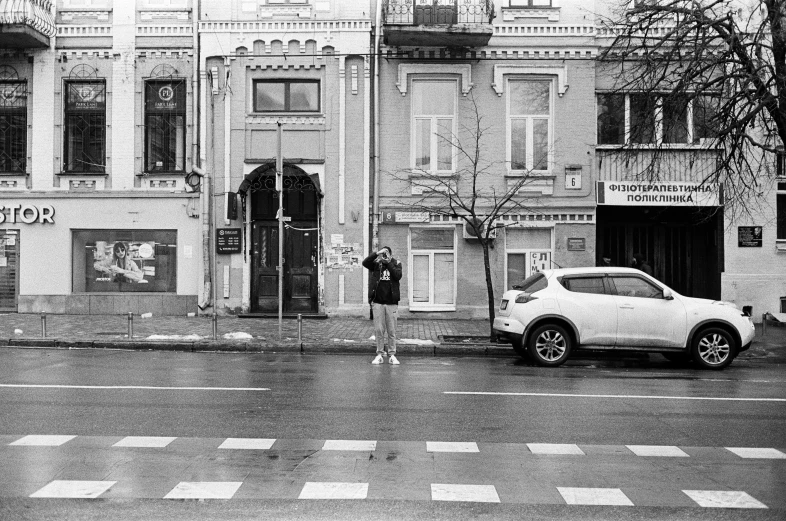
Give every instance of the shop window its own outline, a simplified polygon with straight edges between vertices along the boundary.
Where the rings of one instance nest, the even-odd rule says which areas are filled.
[[[73,292],[98,292],[176,292],[177,258],[177,232],[173,230],[79,230],[73,232]]]
[[[508,228],[506,232],[505,242],[506,254],[506,289],[513,289],[513,285],[521,285],[524,280],[544,269],[551,269],[552,249],[551,228],[534,228],[522,229]]]
[[[508,106],[509,158],[512,170],[533,171],[544,171],[549,169],[549,154],[551,147],[551,97],[552,82],[547,80],[517,80],[509,80],[508,87]]]
[[[716,137],[718,97],[712,96],[698,96],[692,99],[684,96],[674,96],[668,97],[642,93],[629,94],[599,94],[597,98],[597,142],[602,145],[621,145],[629,142],[635,144],[699,144],[702,140]]]
[[[24,173],[26,168],[27,146],[27,102],[26,83],[18,81],[0,82],[0,173]]]
[[[320,82],[316,80],[254,80],[254,112],[320,112]]]
[[[413,125],[412,132],[414,143],[412,148],[414,152],[413,163],[414,168],[433,173],[441,172],[448,173],[454,170],[454,142],[456,118],[457,82],[453,80],[414,80],[412,84],[413,95],[412,100]]]
[[[145,172],[181,172],[185,171],[186,111],[186,85],[184,80],[176,81],[148,81],[145,85]]]
[[[105,169],[106,131],[106,91],[104,82],[95,82],[71,81],[66,83],[65,105],[64,146],[64,171],[80,173],[103,173]]]
[[[455,311],[456,279],[455,246],[455,228],[444,229],[412,227],[410,231],[410,262],[411,278],[409,306],[411,310],[448,311]]]

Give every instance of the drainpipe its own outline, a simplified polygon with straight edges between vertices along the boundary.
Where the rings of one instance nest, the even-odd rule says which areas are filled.
[[[374,179],[372,215],[372,251],[378,251],[379,245],[379,218],[380,214],[379,207],[380,188],[379,155],[380,144],[379,131],[379,62],[381,23],[383,0],[377,0],[375,17],[374,38],[374,75],[372,100],[374,108],[373,113],[373,161]]]

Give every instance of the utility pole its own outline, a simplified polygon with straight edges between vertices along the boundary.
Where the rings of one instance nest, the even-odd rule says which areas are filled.
[[[282,338],[283,302],[283,284],[284,268],[283,264],[284,260],[283,250],[284,246],[284,226],[283,203],[283,168],[282,145],[283,124],[280,119],[277,123],[277,146],[276,169],[276,190],[278,191],[279,203],[277,215],[278,219],[278,319],[278,328],[279,342]]]

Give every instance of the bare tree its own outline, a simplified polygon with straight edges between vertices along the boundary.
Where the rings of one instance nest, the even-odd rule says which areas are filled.
[[[438,134],[437,138],[443,143],[449,144],[456,161],[456,170],[448,175],[417,169],[404,169],[389,174],[392,178],[406,182],[408,205],[411,209],[435,215],[459,218],[468,227],[468,232],[474,235],[482,248],[488,303],[490,341],[494,342],[493,325],[495,314],[495,298],[490,263],[490,251],[498,231],[511,224],[511,220],[503,221],[502,217],[523,209],[528,196],[519,192],[532,179],[525,174],[514,182],[507,182],[504,175],[507,170],[504,161],[489,159],[484,152],[483,144],[486,137],[493,133],[493,127],[486,126],[474,96],[470,95],[461,103],[470,105],[471,124],[461,123],[457,134],[447,131]],[[421,193],[413,200],[410,194],[414,191]]]
[[[661,121],[664,136],[680,132],[677,121],[684,121],[692,115],[692,143],[703,145],[704,154],[713,152],[711,166],[701,172],[702,182],[723,185],[727,207],[744,208],[759,195],[772,176],[775,155],[781,153],[786,139],[786,0],[609,0],[617,7],[608,14],[600,16],[600,37],[609,39],[602,45],[598,65],[617,77],[613,92],[633,92],[644,94],[636,100],[640,113],[648,109],[641,104],[653,103],[655,122],[640,117],[638,123],[646,127]],[[652,151],[664,151],[661,140],[653,139],[645,175],[652,180],[658,177],[661,155]],[[647,129],[631,127],[625,147],[629,153],[642,154],[640,143],[648,141]]]

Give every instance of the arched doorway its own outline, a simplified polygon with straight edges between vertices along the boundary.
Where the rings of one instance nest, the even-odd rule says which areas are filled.
[[[283,311],[287,313],[318,313],[319,215],[319,203],[321,192],[317,176],[308,174],[295,165],[284,165],[283,200],[284,216],[291,218],[284,226]],[[277,212],[279,203],[278,193],[275,189],[275,164],[266,164],[248,174],[238,190],[243,200],[244,217],[250,202],[251,240],[251,267],[250,312],[255,313],[278,313],[278,250],[279,244]]]

